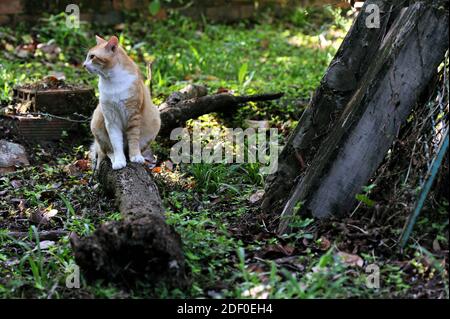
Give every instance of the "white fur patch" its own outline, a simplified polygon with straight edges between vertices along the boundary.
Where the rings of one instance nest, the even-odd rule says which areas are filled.
[[[124,69],[119,65],[115,65],[108,73],[108,78],[100,77],[99,82],[100,101],[103,113],[105,117],[106,124],[117,126],[124,130],[128,121],[128,113],[125,106],[125,102],[130,96],[130,90],[136,80],[136,75]]]
[[[145,162],[145,158],[141,155],[140,154],[138,155],[132,156],[130,159],[131,162],[138,163],[143,163]]]
[[[129,115],[125,103],[130,96],[130,91],[137,76],[124,69],[119,65],[115,65],[108,73],[106,77],[101,76],[99,81],[100,103],[103,115],[104,115],[106,128],[114,151],[112,162],[112,169],[119,169],[126,166],[126,161],[124,153],[124,135],[128,120]]]

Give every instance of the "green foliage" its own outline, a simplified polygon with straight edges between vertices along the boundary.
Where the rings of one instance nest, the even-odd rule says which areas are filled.
[[[334,8],[330,5],[322,7],[298,7],[292,11],[292,12],[288,17],[288,21],[304,32],[307,33],[321,33],[331,28],[341,29],[341,28],[345,29],[349,27],[349,20],[345,18],[344,12],[338,8]]]
[[[80,28],[72,28],[66,23],[67,17],[66,13],[63,12],[57,15],[51,15],[45,18],[42,18],[42,22],[34,26],[32,30],[36,33],[38,42],[46,43],[53,40],[59,46],[64,49],[60,58],[62,60],[66,60],[66,54],[69,58],[73,56],[83,60],[86,55],[90,43],[87,29],[88,25],[84,22],[80,21]]]
[[[129,12],[125,29],[117,34],[124,48],[138,64],[145,75],[145,63],[154,60],[153,84],[155,101],[162,101],[160,94],[166,95],[184,86],[189,81],[207,84],[211,92],[224,88],[247,94],[264,91],[283,91],[287,95],[278,103],[250,104],[240,109],[236,118],[266,118],[277,123],[298,115],[300,111],[294,106],[293,101],[299,98],[309,99],[311,93],[319,82],[322,75],[336,48],[331,46],[323,49],[315,47],[306,40],[301,48],[289,42],[292,37],[305,38],[302,32],[280,22],[273,24],[264,23],[250,27],[243,23],[234,26],[215,24],[202,24],[171,12],[170,19],[157,21],[138,16]],[[65,13],[59,15],[47,17],[34,26],[38,42],[54,41],[62,50],[57,59],[44,62],[48,58],[43,55],[31,55],[26,58],[16,58],[13,51],[7,51],[8,58],[2,60],[0,83],[0,103],[9,102],[13,85],[41,79],[52,71],[64,72],[68,82],[82,83],[96,86],[97,78],[81,68],[80,64],[84,59],[88,48],[95,43],[94,34],[109,36],[112,29],[84,24],[78,29],[70,29],[65,24]],[[24,41],[11,30],[3,28],[0,32],[15,36],[15,42],[10,43],[12,50]],[[151,2],[150,6],[156,11],[156,2]]]
[[[371,200],[369,197],[370,192],[377,186],[374,184],[371,185],[362,187],[364,192],[363,194],[356,194],[355,197],[360,203],[364,203],[367,207],[372,207],[376,204],[375,201]]]
[[[161,4],[159,0],[153,0],[149,5],[149,11],[151,15],[155,15],[159,12],[161,5]]]

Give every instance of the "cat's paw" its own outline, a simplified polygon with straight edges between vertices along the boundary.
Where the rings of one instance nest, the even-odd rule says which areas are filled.
[[[126,160],[124,159],[119,159],[121,160],[117,160],[113,161],[112,165],[112,169],[115,170],[121,169],[125,167],[126,165]]]
[[[140,154],[138,155],[131,156],[130,161],[134,163],[143,163],[145,162],[145,158],[141,155]]]

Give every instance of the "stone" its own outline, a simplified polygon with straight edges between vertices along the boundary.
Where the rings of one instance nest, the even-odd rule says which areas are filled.
[[[25,166],[29,165],[28,158],[24,147],[18,144],[6,141],[7,140],[0,140],[0,174],[11,172],[15,170],[16,166]]]

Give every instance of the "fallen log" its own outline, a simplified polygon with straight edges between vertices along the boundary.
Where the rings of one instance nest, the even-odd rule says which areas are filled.
[[[69,234],[69,232],[64,230],[50,230],[48,231],[40,231],[36,233],[33,232],[31,233],[33,240],[36,240],[36,234],[40,241],[47,240],[55,241],[60,239],[60,238]],[[21,239],[30,237],[30,232],[16,231],[15,232],[11,232],[7,233],[7,236],[17,239]]]
[[[395,5],[389,0],[368,0],[364,5],[332,61],[312,99],[308,107],[303,113],[294,131],[290,136],[278,159],[278,168],[276,172],[266,178],[265,194],[261,206],[263,212],[272,218],[270,220],[277,220],[293,190],[299,177],[311,163],[317,151],[329,133],[334,123],[340,116],[345,106],[351,98],[364,78],[369,65],[377,51],[388,29],[403,6],[401,3]],[[380,10],[380,28],[367,28],[366,21],[371,12],[366,12],[367,6],[376,4]]]
[[[88,279],[103,278],[115,281],[119,280],[130,283],[137,279],[153,282],[162,281],[169,285],[183,286],[186,282],[185,263],[180,237],[166,222],[162,203],[157,187],[143,165],[128,163],[126,167],[120,170],[113,170],[108,159],[101,163],[97,176],[100,184],[106,193],[114,198],[123,218],[121,221],[108,222],[97,228],[91,236],[80,238],[75,235],[71,235],[71,243],[77,263],[81,268]],[[160,135],[169,135],[172,129],[181,125],[188,119],[212,112],[220,112],[234,107],[247,101],[264,101],[279,98],[282,93],[245,96],[234,96],[230,94],[220,94],[205,96],[206,88],[195,85],[190,85],[180,91],[171,94],[167,100],[160,106],[162,126]]]
[[[214,112],[224,112],[232,110],[238,106],[248,102],[252,102],[265,101],[277,99],[284,95],[281,93],[260,94],[244,96],[237,96],[226,93],[219,94],[207,95],[205,96],[199,95],[185,99],[178,100],[179,95],[169,97],[169,101],[173,101],[175,102],[164,103],[160,108],[162,125],[161,126],[160,135],[169,135],[172,130],[183,125],[188,120],[206,114]]]
[[[110,160],[106,160],[101,163],[98,176],[99,181],[106,193],[113,196],[124,219],[117,221],[104,223],[90,236],[81,239],[75,236],[71,236],[71,242],[75,255],[75,260],[84,272],[87,278],[104,278],[112,280],[120,279],[126,282],[131,282],[136,279],[143,279],[155,282],[161,280],[167,283],[182,286],[185,281],[185,264],[179,235],[165,222],[164,211],[157,187],[143,166],[138,164],[130,163],[122,170],[112,170]]]
[[[398,132],[401,125],[405,121],[414,105],[419,102],[429,83],[436,73],[448,47],[448,6],[442,5],[442,1],[420,1],[412,4],[400,14],[390,29],[358,88],[318,150],[313,160],[314,164],[307,168],[305,175],[299,181],[283,210],[278,232],[282,233],[289,229],[290,218],[293,214],[297,203],[303,202],[303,209],[309,211],[314,217],[323,218],[348,212],[355,204],[355,195],[361,191],[382,161]]]

